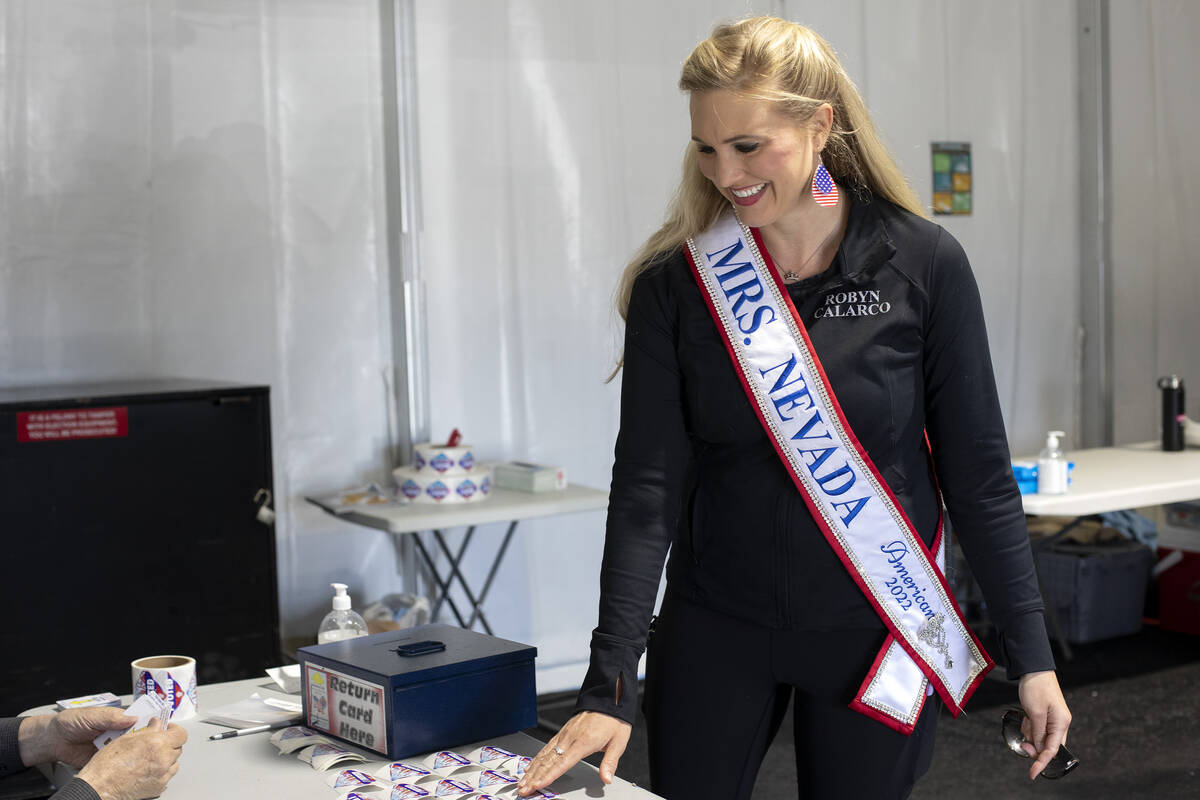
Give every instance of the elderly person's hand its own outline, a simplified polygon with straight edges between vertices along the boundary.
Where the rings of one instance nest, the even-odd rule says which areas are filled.
[[[517,787],[518,796],[524,797],[550,784],[586,756],[601,750],[605,752],[599,771],[602,781],[607,784],[612,782],[619,759],[624,752],[630,738],[632,728],[630,724],[611,716],[596,712],[584,711],[573,716],[545,746],[528,766]]]
[[[154,721],[147,728],[123,735],[94,756],[79,773],[79,777],[85,781],[105,800],[143,800],[161,795],[169,782],[179,769],[178,761],[188,734],[182,727],[173,724],[164,729],[158,729],[159,722]]]
[[[110,707],[96,707],[81,709],[67,710],[56,714],[45,714],[23,719],[18,734],[20,753],[23,763],[28,766],[58,761],[81,768],[97,751],[92,741],[103,732],[112,729],[123,730],[132,726],[137,719],[126,715],[122,709]]]
[[[137,721],[118,708],[102,707],[72,710],[26,718],[19,727],[18,738],[21,759],[27,765],[59,761],[82,769],[77,776],[88,783],[103,800],[142,800],[160,795],[177,770],[182,748],[187,739],[187,732],[176,724],[160,730],[156,721],[141,731],[125,734],[98,753],[92,741],[105,730],[129,728]]]
[[[1072,717],[1053,671],[1027,673],[1019,678],[1019,699],[1026,716],[1021,732],[1028,741],[1024,746],[1030,756],[1036,758],[1030,769],[1030,780],[1035,779],[1057,753],[1060,745],[1065,745]]]

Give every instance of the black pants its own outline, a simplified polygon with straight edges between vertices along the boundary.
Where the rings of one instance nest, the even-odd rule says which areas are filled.
[[[805,800],[906,798],[917,779],[929,768],[940,699],[929,697],[912,736],[904,736],[848,707],[885,638],[882,626],[877,630],[774,631],[708,610],[668,593],[650,643],[643,703],[648,729],[651,789],[669,800],[725,800],[750,798],[758,769],[794,695],[795,749],[799,797]]]

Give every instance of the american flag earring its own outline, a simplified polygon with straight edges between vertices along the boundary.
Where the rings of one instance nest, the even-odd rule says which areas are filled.
[[[839,191],[830,174],[823,163],[818,162],[812,181],[811,189],[814,201],[822,207],[831,207],[837,205],[839,198]]]

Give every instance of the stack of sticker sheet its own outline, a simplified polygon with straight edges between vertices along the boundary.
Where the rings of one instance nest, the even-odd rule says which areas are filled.
[[[345,748],[303,726],[292,726],[276,732],[270,739],[282,754],[293,754],[322,774],[326,784],[347,800],[405,800],[428,797],[479,800],[510,800],[516,797],[516,784],[532,759],[495,746],[484,746],[465,754],[449,751],[443,751],[409,760],[386,762],[369,762],[365,756]],[[558,797],[552,790],[544,789],[534,793],[532,797],[551,798]]]

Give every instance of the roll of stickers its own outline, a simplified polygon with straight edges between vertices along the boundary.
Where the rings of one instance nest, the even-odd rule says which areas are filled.
[[[426,443],[415,445],[414,469],[420,472],[442,475],[462,475],[475,473],[482,465],[477,462],[471,446],[444,446]]]
[[[475,466],[469,474],[439,474],[428,469],[420,469],[413,467],[400,467],[393,470],[393,475],[400,492],[413,503],[419,503],[441,505],[483,501],[490,496],[492,489],[492,469],[490,465],[482,464]]]
[[[172,711],[171,718],[175,721],[186,720],[196,715],[198,707],[196,685],[196,664],[192,657],[169,655],[146,657],[131,662],[132,692],[135,701],[143,695],[154,694],[171,706]]]

